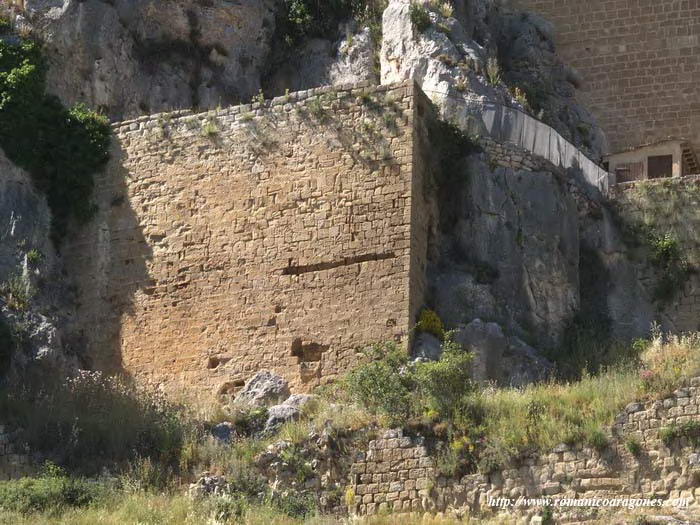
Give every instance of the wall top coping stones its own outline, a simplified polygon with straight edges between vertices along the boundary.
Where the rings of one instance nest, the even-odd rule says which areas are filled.
[[[301,103],[313,98],[328,94],[358,95],[391,92],[402,88],[413,89],[419,88],[413,79],[396,83],[381,85],[374,85],[367,81],[330,86],[324,86],[291,93],[260,102],[253,102],[225,108],[198,112],[189,109],[164,112],[142,116],[135,119],[112,123],[112,128],[117,135],[123,135],[146,128],[146,124],[157,122],[167,122],[188,117],[203,121],[213,118],[241,115],[251,112],[257,112]]]

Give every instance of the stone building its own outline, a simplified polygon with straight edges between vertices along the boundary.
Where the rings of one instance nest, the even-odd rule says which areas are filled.
[[[634,148],[607,156],[606,161],[607,167],[610,172],[615,174],[616,182],[621,183],[640,180],[685,176],[700,173],[700,168],[692,146],[687,142],[679,140],[667,140],[652,144]]]
[[[700,86],[697,81],[700,71],[700,5],[695,1],[657,0],[624,1],[618,0],[595,0],[584,2],[573,0],[510,0],[514,7],[539,14],[553,24],[557,53],[580,73],[583,79],[579,94],[582,101],[594,114],[608,137],[612,164],[625,164],[623,177],[638,178],[654,177],[669,170],[669,155],[674,155],[673,174],[699,171],[695,156],[700,150]],[[636,153],[629,151],[650,144],[665,151],[649,153],[647,147]],[[683,163],[678,157],[678,143],[682,144]],[[665,157],[652,160],[651,174],[649,170],[649,156]]]

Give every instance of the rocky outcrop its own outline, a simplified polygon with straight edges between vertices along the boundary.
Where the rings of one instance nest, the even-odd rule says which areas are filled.
[[[287,399],[284,403],[270,407],[268,410],[268,418],[266,422],[264,431],[269,434],[273,433],[286,423],[298,420],[301,416],[303,407],[313,400],[315,396],[303,394],[294,394]]]
[[[8,345],[7,341],[3,341],[3,353],[11,353],[11,360],[4,354],[3,359],[15,369],[22,368],[37,360],[42,361],[52,368],[73,368],[76,364],[74,358],[68,358],[64,352],[59,328],[60,320],[58,313],[69,314],[68,295],[61,276],[61,262],[49,237],[51,226],[51,214],[45,197],[36,190],[28,174],[11,163],[0,149],[0,314],[3,323],[12,333],[13,343]]]
[[[379,43],[375,41],[369,28],[357,28],[354,23],[347,23],[342,25],[340,33],[343,35],[337,40],[322,38],[314,38],[302,43],[299,47],[290,50],[278,51],[279,55],[271,60],[270,73],[263,82],[265,93],[275,96],[283,95],[286,91],[293,92],[326,85],[352,84],[368,80],[373,84],[379,84],[379,77],[376,65],[376,49]]]
[[[577,207],[566,186],[555,173],[520,171],[499,167],[492,172],[482,155],[471,155],[462,167],[461,187],[452,186],[439,198],[443,223],[441,253],[433,271],[433,294],[436,310],[449,329],[477,318],[498,322],[507,331],[527,340],[535,339],[545,346],[554,346],[560,341],[567,322],[577,310],[579,303],[579,241]]]
[[[44,41],[49,64],[48,81],[51,90],[67,105],[83,102],[104,110],[112,119],[119,120],[175,109],[215,108],[249,101],[263,91],[267,97],[329,84],[352,83],[365,80],[379,83],[376,65],[376,44],[368,27],[359,27],[352,21],[341,22],[337,34],[304,40],[290,48],[276,32],[276,21],[281,8],[277,0],[210,1],[205,4],[197,0],[179,0],[164,2],[156,0],[117,0],[110,2],[95,0],[27,0],[15,20],[18,31],[32,34]]]
[[[290,396],[289,385],[285,379],[266,370],[262,370],[247,381],[244,387],[236,396],[235,403],[253,406],[270,406],[281,402]]]
[[[219,0],[204,3],[196,0],[180,0],[164,2],[157,0],[118,0],[107,2],[96,0],[26,0],[24,10],[17,20],[18,30],[31,32],[44,41],[49,62],[48,85],[67,105],[82,102],[104,109],[115,120],[171,109],[201,107],[210,108],[248,100],[259,91],[261,73],[265,66],[275,25],[275,0],[245,0],[234,2]]]
[[[589,112],[575,100],[575,86],[579,82],[577,74],[562,63],[555,53],[551,28],[545,21],[532,15],[510,12],[497,3],[484,0],[456,2],[451,14],[440,9],[433,11],[435,4],[427,1],[413,2],[424,6],[429,11],[430,25],[421,29],[411,22],[411,0],[391,0],[383,16],[383,40],[381,52],[381,83],[389,83],[414,78],[448,120],[462,119],[465,109],[476,115],[487,104],[496,103],[523,110],[543,120],[576,145],[587,151],[595,158],[599,158],[606,148],[604,136]]]
[[[554,368],[551,362],[539,355],[539,353],[515,336],[506,337],[497,323],[485,323],[478,318],[470,323],[459,327],[454,334],[454,341],[460,344],[474,355],[473,376],[475,380],[482,383],[493,382],[501,386],[510,387],[521,387],[534,383],[546,380],[552,373]]]

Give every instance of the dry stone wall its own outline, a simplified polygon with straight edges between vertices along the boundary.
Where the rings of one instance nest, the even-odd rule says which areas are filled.
[[[80,305],[73,337],[87,346],[94,366],[99,368],[122,367],[145,384],[199,396],[234,394],[257,370],[268,369],[284,376],[296,391],[307,390],[347,369],[356,359],[356,347],[391,338],[405,341],[421,300],[419,287],[410,285],[423,272],[426,235],[412,232],[412,218],[422,215],[414,206],[413,192],[421,186],[421,173],[415,168],[414,127],[416,100],[412,82],[390,86],[372,87],[361,85],[313,89],[264,102],[194,115],[186,111],[157,115],[117,124],[111,164],[97,182],[99,211],[94,223],[75,235],[64,248],[71,270],[79,279]],[[430,109],[421,97],[422,113],[427,118]]]
[[[594,114],[608,137],[613,152],[672,137],[691,141],[696,151],[700,151],[700,86],[697,81],[700,70],[700,6],[696,0],[595,0],[584,2],[573,0],[510,0],[515,7],[539,14],[553,23],[558,54],[584,77],[581,89],[582,101]]]
[[[392,430],[370,443],[366,453],[360,454],[351,468],[349,493],[354,495],[350,502],[349,513],[372,514],[387,511],[446,511],[478,513],[494,513],[504,510],[489,503],[498,498],[544,498],[577,500],[599,498],[658,498],[679,503],[693,512],[700,512],[700,450],[688,437],[679,437],[670,441],[661,439],[665,431],[694,421],[700,428],[700,378],[696,378],[664,399],[629,404],[619,416],[609,431],[609,445],[600,450],[579,446],[560,445],[549,453],[523,459],[487,474],[471,474],[458,479],[444,477],[439,472],[437,460],[420,436],[409,437],[400,430]],[[573,506],[567,509],[555,509],[555,518],[585,519],[593,516],[599,509]],[[541,511],[542,502],[508,511],[516,522],[529,523],[530,518]],[[633,455],[627,445],[631,438],[640,444],[639,453]]]

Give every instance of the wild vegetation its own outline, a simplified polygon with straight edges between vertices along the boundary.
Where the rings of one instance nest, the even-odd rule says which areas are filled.
[[[56,243],[64,236],[71,221],[82,223],[90,219],[94,211],[91,195],[93,187],[93,174],[104,165],[108,157],[110,128],[106,118],[81,105],[66,109],[57,98],[46,93],[46,67],[39,45],[30,41],[15,43],[0,40],[0,145],[10,160],[30,173],[37,187],[46,194],[53,218],[52,237]]]
[[[289,46],[293,46],[308,38],[317,37],[327,37],[337,32],[339,22],[350,19],[354,19],[361,25],[369,25],[376,42],[381,38],[381,16],[389,0],[284,0],[281,12],[278,18],[278,29],[283,36],[284,42]]]
[[[338,523],[334,518],[319,516],[315,502],[302,492],[272,487],[257,468],[256,457],[272,443],[284,440],[290,443],[282,458],[298,474],[301,484],[313,470],[300,450],[311,434],[330,430],[345,446],[361,450],[379,429],[399,426],[427,437],[444,475],[458,475],[478,470],[488,472],[530,453],[545,451],[560,443],[583,443],[603,449],[607,444],[606,428],[625,405],[633,401],[662,397],[700,373],[700,335],[664,338],[661,334],[635,344],[629,361],[570,382],[550,382],[520,389],[480,388],[470,380],[471,354],[453,342],[449,332],[444,335],[444,358],[436,362],[412,362],[394,342],[368,348],[365,362],[340,381],[319,390],[317,400],[304,408],[302,419],[287,424],[272,436],[260,432],[265,415],[258,409],[198,414],[116,379],[88,373],[69,380],[33,383],[16,392],[3,392],[0,417],[22,431],[22,438],[51,462],[39,477],[0,483],[0,523],[207,523],[213,520],[219,523]],[[231,493],[193,500],[183,494],[185,485],[203,470],[224,475],[235,488]],[[229,444],[211,437],[211,426],[223,419],[234,422],[236,438]],[[664,428],[662,438],[669,442],[682,437],[695,440],[700,433],[694,425]],[[639,445],[631,442],[626,445],[633,454]],[[385,523],[382,517],[364,523]]]

